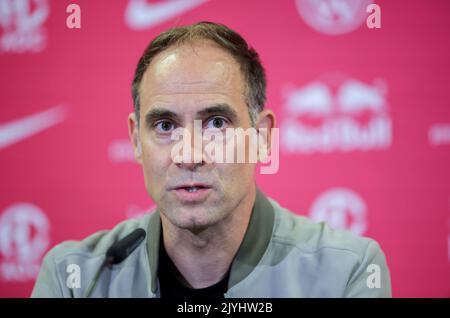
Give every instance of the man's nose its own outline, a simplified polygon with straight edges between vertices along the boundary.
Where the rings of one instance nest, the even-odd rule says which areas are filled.
[[[205,163],[203,160],[199,163],[192,162],[184,163],[186,162],[178,163],[176,164],[178,168],[193,171],[197,170],[197,169],[205,164]]]
[[[188,142],[184,143],[183,151],[183,152],[187,152],[183,156],[182,162],[175,163],[180,169],[195,170],[199,167],[205,165],[205,161],[203,155],[203,143],[202,128],[201,121],[196,120],[193,125],[189,125],[185,127],[186,131],[184,138],[189,138]],[[187,147],[185,150],[184,148]]]

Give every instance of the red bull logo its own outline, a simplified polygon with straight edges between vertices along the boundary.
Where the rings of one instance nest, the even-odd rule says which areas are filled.
[[[374,1],[368,0],[296,0],[296,5],[299,13],[303,19],[310,27],[319,32],[331,35],[338,35],[352,32],[362,25],[363,25],[367,17],[366,12],[366,8]]]
[[[378,149],[386,149],[390,147],[392,136],[391,125],[386,98],[386,86],[383,81],[379,80],[372,84],[367,84],[359,80],[348,78],[342,79],[342,76],[329,76],[320,80],[315,81],[300,88],[288,88],[285,92],[285,102],[284,106],[285,118],[281,125],[281,135],[283,147],[288,152],[311,153],[328,153],[334,151],[366,151]]]
[[[318,196],[311,207],[310,214],[311,219],[316,222],[320,222],[325,221],[332,229],[346,229],[358,235],[363,235],[368,227],[367,220],[367,205],[361,196],[351,189],[340,187],[336,187],[327,190]]]
[[[48,17],[50,9],[47,0],[0,0],[0,31],[0,52],[12,52],[16,53],[29,52],[38,52],[44,49],[46,42],[46,35],[42,26]]]
[[[21,281],[34,280],[37,276],[42,258],[50,243],[49,233],[50,227],[50,223],[45,213],[38,207],[29,203],[17,203],[8,207],[0,216],[0,256],[2,261],[0,263],[0,279],[7,281]]]

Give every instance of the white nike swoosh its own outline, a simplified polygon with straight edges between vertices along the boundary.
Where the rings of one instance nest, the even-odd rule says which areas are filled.
[[[125,13],[125,21],[129,27],[136,30],[140,30],[148,28],[163,22],[171,18],[202,4],[209,0],[172,0],[162,3],[156,3],[152,4],[148,3],[144,0],[130,0]]]
[[[66,116],[66,112],[64,106],[57,106],[44,111],[5,123],[0,125],[0,149],[5,148],[22,140],[30,137],[63,121]]]

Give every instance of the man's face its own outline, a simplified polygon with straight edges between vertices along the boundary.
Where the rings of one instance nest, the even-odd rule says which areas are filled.
[[[194,120],[202,120],[203,131],[209,128],[221,129],[242,127],[244,130],[250,127],[251,123],[244,95],[245,83],[238,64],[229,53],[209,41],[203,41],[172,47],[158,54],[153,60],[144,74],[140,89],[140,126],[136,126],[136,119],[132,113],[129,119],[130,132],[135,148],[136,159],[142,164],[146,187],[150,196],[157,205],[162,215],[177,227],[192,230],[199,230],[218,223],[232,213],[245,197],[254,184],[254,172],[255,164],[245,163],[174,163],[171,155],[172,149],[178,141],[170,139],[173,130],[180,127],[187,129],[194,136]],[[187,188],[197,184],[199,188]]]

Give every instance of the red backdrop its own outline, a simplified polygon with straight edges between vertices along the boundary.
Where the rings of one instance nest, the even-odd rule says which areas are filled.
[[[450,1],[377,1],[381,9],[381,28],[371,29],[366,25],[368,0],[313,1],[305,0],[262,1],[254,0],[181,0],[151,1],[147,0],[97,1],[0,0],[0,297],[29,297],[43,254],[55,244],[68,239],[80,239],[98,230],[112,227],[122,219],[140,214],[153,205],[145,191],[141,169],[133,160],[127,133],[127,115],[132,109],[130,85],[137,60],[151,38],[170,27],[206,20],[221,22],[240,32],[260,54],[268,75],[268,106],[276,111],[280,130],[280,168],[277,174],[257,176],[260,187],[287,208],[316,220],[325,219],[334,227],[346,228],[379,241],[386,254],[392,277],[393,295],[397,297],[450,297],[450,72]],[[68,29],[66,7],[76,2],[81,8],[81,29]]]

